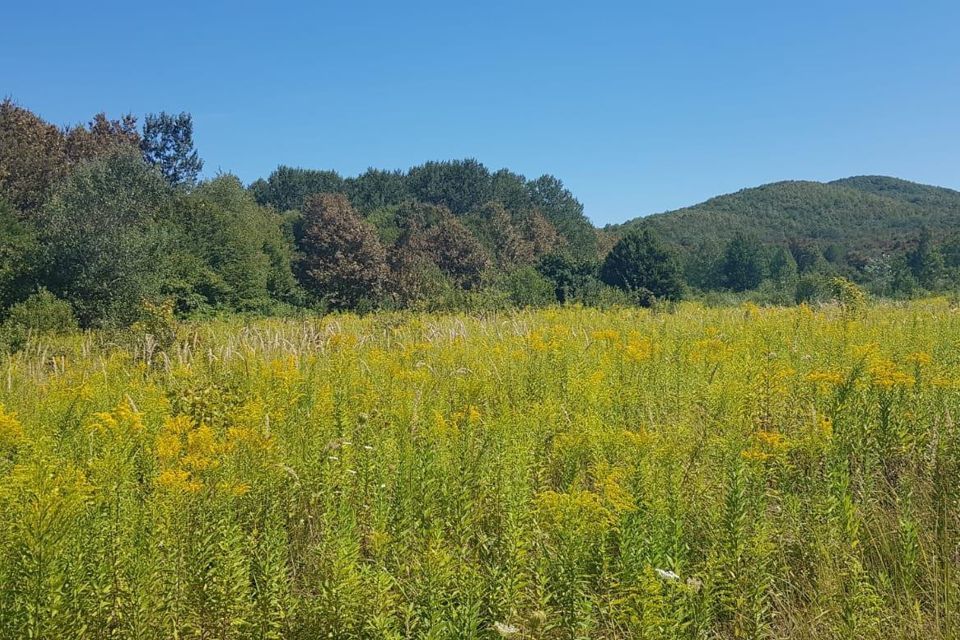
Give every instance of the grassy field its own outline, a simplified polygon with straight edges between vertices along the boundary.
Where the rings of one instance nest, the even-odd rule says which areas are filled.
[[[952,638],[960,625],[960,314],[944,300],[861,308],[709,309],[686,303],[671,313],[570,308],[477,317],[414,315],[335,316],[311,321],[216,322],[183,326],[165,351],[146,338],[87,335],[31,344],[0,367],[0,638],[11,638],[638,638]]]

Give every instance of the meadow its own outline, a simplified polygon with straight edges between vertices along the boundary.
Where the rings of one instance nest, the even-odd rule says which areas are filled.
[[[93,333],[31,341],[0,365],[0,638],[268,639],[275,638],[954,638],[960,628],[960,312],[944,299],[895,304],[712,308],[685,302],[670,310],[559,308],[474,315],[380,314],[296,320],[219,320],[121,336]]]

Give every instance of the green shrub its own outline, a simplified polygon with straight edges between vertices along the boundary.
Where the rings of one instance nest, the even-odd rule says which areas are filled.
[[[506,278],[506,286],[511,302],[515,305],[522,307],[537,307],[549,305],[556,301],[553,283],[542,275],[532,265],[513,270]]]
[[[20,349],[30,336],[43,336],[67,334],[77,329],[77,322],[72,308],[69,303],[57,297],[46,289],[42,289],[23,301],[11,307],[2,326],[3,341],[12,349]]]

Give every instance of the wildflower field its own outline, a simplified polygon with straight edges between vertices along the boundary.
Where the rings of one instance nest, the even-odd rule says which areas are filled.
[[[17,638],[619,638],[953,638],[960,626],[960,313],[942,299],[898,305],[710,309],[686,303],[669,312],[567,308],[477,316],[382,314],[304,320],[220,321],[180,326],[162,350],[151,337],[119,340],[95,333],[33,343],[1,363],[0,388],[0,639]]]

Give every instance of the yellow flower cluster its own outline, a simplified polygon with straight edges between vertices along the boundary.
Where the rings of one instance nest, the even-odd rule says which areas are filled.
[[[843,382],[844,378],[843,374],[838,371],[832,370],[816,370],[807,374],[807,380],[815,384],[822,390],[827,390],[833,387],[839,386]]]
[[[884,358],[876,358],[870,364],[868,370],[872,382],[876,387],[887,390],[897,387],[912,387],[915,381],[914,377],[900,370],[892,360]]]
[[[752,435],[753,443],[751,447],[741,452],[741,456],[748,461],[762,462],[781,457],[790,449],[790,443],[780,432],[767,430],[758,430]]]
[[[22,426],[13,414],[7,412],[3,404],[0,404],[0,451],[6,448],[12,448],[21,444],[25,439],[25,433]]]
[[[112,412],[102,412],[94,415],[94,419],[88,426],[88,430],[96,434],[120,437],[135,435],[144,433],[145,429],[140,412],[133,408],[132,403],[128,400],[118,404]]]

